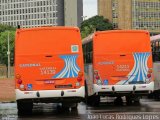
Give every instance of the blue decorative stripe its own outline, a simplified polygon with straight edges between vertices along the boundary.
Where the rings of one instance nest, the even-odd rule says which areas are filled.
[[[129,75],[128,80],[123,81],[125,80],[120,81],[117,83],[115,84],[125,84],[134,83],[132,84],[139,82],[141,83],[142,81],[142,83],[145,82],[146,76],[147,78],[148,67],[147,65],[148,59],[151,53],[147,52],[145,53],[133,53],[134,61],[135,62],[133,68],[129,74],[128,73],[128,77]]]
[[[134,62],[134,66],[132,70],[129,74],[128,76],[130,76],[127,81],[126,81],[122,84],[128,84],[128,82],[135,83],[139,81],[140,82],[144,82],[145,78],[146,80],[148,68],[147,63],[148,59],[150,55],[150,53],[146,52],[148,53],[135,53],[133,54],[135,63]]]
[[[77,62],[77,59],[78,55],[63,55],[59,57],[64,60],[65,64],[65,67],[58,73],[54,76],[52,77],[55,78],[68,78],[77,77],[78,76],[78,72],[80,71],[79,65],[78,67],[76,60]]]

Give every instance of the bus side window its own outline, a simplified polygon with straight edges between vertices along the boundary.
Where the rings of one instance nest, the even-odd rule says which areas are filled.
[[[92,42],[93,41],[89,42],[83,45],[83,48],[84,60],[85,63],[92,63],[92,48],[93,50],[92,46],[93,48]]]
[[[160,52],[160,41],[158,41],[158,52]]]
[[[156,61],[160,61],[160,41],[153,41],[151,45],[152,45],[151,48],[152,46],[152,51],[153,61],[155,62]]]
[[[83,47],[83,55],[84,63],[86,63],[86,44],[84,44]]]

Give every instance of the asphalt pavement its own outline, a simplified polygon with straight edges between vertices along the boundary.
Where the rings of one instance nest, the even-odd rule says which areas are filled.
[[[102,98],[101,103],[99,107],[94,107],[88,106],[84,103],[82,102],[78,104],[77,110],[73,109],[65,110],[62,109],[60,102],[59,104],[51,103],[47,104],[43,103],[38,103],[34,104],[33,112],[32,115],[22,116],[18,116],[17,113],[17,107],[16,103],[0,103],[0,120],[54,120],[103,120],[160,120],[160,101],[153,100],[147,99],[142,99],[140,100],[140,104],[134,104],[129,106],[125,104],[125,102],[121,105],[114,105],[114,103],[111,99],[109,103],[108,100],[104,98]]]

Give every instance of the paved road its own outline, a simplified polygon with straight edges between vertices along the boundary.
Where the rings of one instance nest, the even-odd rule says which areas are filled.
[[[95,120],[99,119],[106,120],[159,120],[160,118],[160,101],[156,101],[152,100],[144,99],[141,100],[139,105],[126,106],[124,102],[124,105],[118,106],[114,105],[113,102],[108,102],[110,103],[105,102],[105,99],[103,99],[101,105],[98,107],[91,107],[87,106],[83,103],[79,103],[78,108],[77,110],[63,111],[62,109],[58,109],[60,105],[58,104],[35,104],[33,112],[33,115],[29,116],[18,117],[17,113],[16,104],[17,103],[1,103],[0,106],[0,120],[45,120],[54,120],[52,119],[59,120]]]

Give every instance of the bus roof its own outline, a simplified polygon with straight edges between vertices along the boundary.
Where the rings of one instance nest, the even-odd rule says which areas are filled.
[[[137,33],[137,32],[140,33],[140,32],[149,34],[150,33],[146,30],[109,30],[107,31],[97,31],[95,34],[95,36],[99,34],[113,33],[120,33],[129,32],[132,33],[130,32]]]
[[[150,33],[146,30],[109,30],[105,31],[98,31],[94,33],[91,34],[82,40],[82,44],[85,44],[91,41],[92,41],[93,37],[99,35],[100,34],[113,33],[121,33],[122,31],[122,33],[126,32],[130,32],[131,34],[131,32],[135,33],[139,32],[138,33],[142,32],[143,33],[149,34]]]
[[[53,29],[57,30],[55,29],[59,30],[57,29],[63,30],[61,29],[72,30],[78,30],[79,32],[79,28],[77,27],[73,27],[59,26],[42,26],[42,27],[28,28],[24,28],[16,29],[21,32],[24,31],[28,31],[41,30],[47,30],[55,28]]]
[[[18,29],[16,33],[15,49],[17,54],[20,55],[40,54],[46,54],[69,53],[71,52],[71,48],[72,46],[81,44],[81,39],[80,32],[78,28],[68,27],[39,27],[35,28],[30,28]]]
[[[150,51],[150,40],[149,33],[148,31],[140,30],[112,30],[110,31],[96,32],[93,38],[93,44],[95,44],[94,49],[95,50],[94,52],[95,54],[106,53],[124,53],[129,52],[127,53],[137,52],[141,51],[142,52]]]
[[[91,41],[94,35],[94,33],[91,34],[82,40],[82,44],[85,44]]]
[[[160,39],[160,34],[153,36],[150,37],[151,42],[156,40]]]

